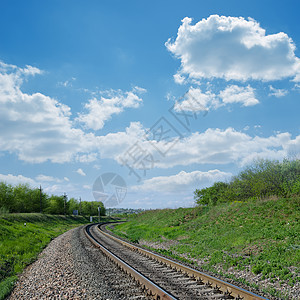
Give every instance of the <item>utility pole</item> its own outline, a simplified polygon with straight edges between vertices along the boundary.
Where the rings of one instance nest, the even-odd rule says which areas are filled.
[[[40,184],[40,190],[39,188],[40,192],[40,212],[42,215],[43,210],[42,212],[42,189]]]
[[[79,210],[79,215],[81,215],[81,197],[80,197]]]
[[[64,196],[64,215],[66,215],[66,202],[67,196],[65,192],[63,198]]]
[[[101,218],[100,214],[101,216],[101,206],[98,206],[98,215],[99,223],[100,223]]]

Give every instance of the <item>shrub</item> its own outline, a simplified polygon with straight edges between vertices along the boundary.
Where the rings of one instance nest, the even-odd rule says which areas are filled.
[[[194,190],[194,197],[198,205],[216,205],[217,203],[239,201],[253,199],[260,199],[272,196],[285,197],[289,197],[292,195],[300,195],[300,160],[288,160],[286,159],[281,162],[273,160],[274,161],[268,160],[260,159],[255,161],[238,174],[237,176],[233,177],[229,183],[221,182],[216,182],[210,187]]]

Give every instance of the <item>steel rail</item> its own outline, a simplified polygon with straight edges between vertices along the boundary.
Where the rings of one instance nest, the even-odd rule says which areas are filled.
[[[193,278],[201,280],[205,283],[215,285],[226,295],[230,295],[236,299],[251,300],[256,300],[260,299],[269,300],[266,298],[246,290],[237,286],[214,277],[179,263],[171,260],[167,258],[154,253],[129,243],[101,230],[100,225],[98,225],[97,228],[101,233],[114,240],[135,251],[137,251],[144,255],[154,259],[182,272]]]
[[[106,256],[117,264],[125,273],[129,274],[137,281],[142,285],[144,290],[147,291],[147,295],[151,296],[155,299],[158,300],[162,299],[167,300],[175,300],[176,298],[160,287],[139,272],[135,269],[129,265],[123,260],[116,255],[111,252],[105,247],[98,242],[93,236],[90,231],[90,228],[95,225],[93,224],[86,226],[84,231],[88,239],[103,252]]]

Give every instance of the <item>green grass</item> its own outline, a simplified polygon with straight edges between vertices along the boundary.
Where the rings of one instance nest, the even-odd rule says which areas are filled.
[[[35,261],[38,255],[47,244],[55,237],[70,229],[87,223],[88,219],[81,216],[60,216],[37,214],[5,214],[0,217],[0,300],[4,299],[11,291],[17,278],[17,275],[21,273],[27,265]]]
[[[162,242],[171,240],[175,241],[167,252],[170,256],[187,255],[189,259],[205,258],[207,262],[200,266],[204,269],[216,272],[216,266],[221,266],[225,273],[231,266],[239,270],[244,270],[250,266],[251,270],[254,274],[260,274],[264,277],[287,282],[292,286],[299,279],[300,245],[299,235],[300,229],[300,198],[262,200],[243,203],[239,202],[228,204],[222,204],[212,207],[182,208],[174,210],[169,209],[148,211],[131,218],[129,222],[115,226],[114,232],[132,241],[146,240]],[[296,269],[293,273],[289,268],[294,266]]]

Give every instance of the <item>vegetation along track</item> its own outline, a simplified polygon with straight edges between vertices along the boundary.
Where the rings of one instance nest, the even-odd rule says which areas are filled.
[[[110,235],[105,228],[105,224],[101,225],[87,225],[85,231],[88,238],[125,271],[135,278],[143,286],[146,293],[156,299],[230,299],[243,300],[267,299],[226,282],[161,256],[126,242]]]

